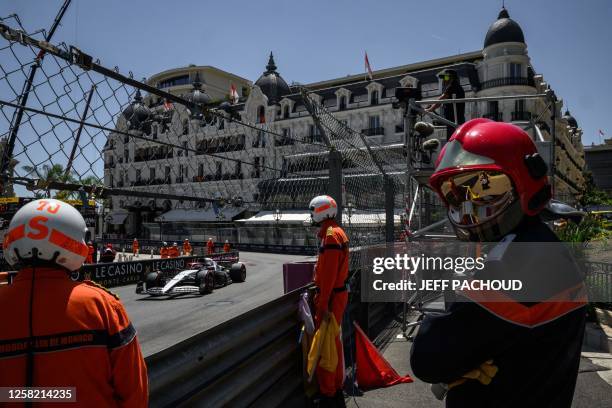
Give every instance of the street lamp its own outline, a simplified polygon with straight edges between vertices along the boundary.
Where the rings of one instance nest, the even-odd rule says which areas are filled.
[[[109,214],[103,219],[105,220],[107,225],[112,225],[113,217]],[[106,225],[102,226],[102,236],[104,236],[104,233]]]
[[[162,234],[163,223],[165,219],[163,215],[162,215],[158,217],[159,221],[160,233],[159,232],[160,240],[161,241],[163,242],[163,232]]]
[[[277,208],[275,211],[274,216],[274,218],[277,223],[282,219],[282,215],[281,210]]]
[[[280,236],[279,223],[282,217],[281,209],[277,208],[274,213],[273,215],[274,219],[276,222],[276,232],[278,244],[281,244]]]

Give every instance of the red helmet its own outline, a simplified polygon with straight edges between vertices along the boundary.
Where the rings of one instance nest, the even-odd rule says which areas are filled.
[[[514,205],[521,213],[533,216],[539,213],[551,198],[551,191],[547,176],[547,166],[539,154],[534,143],[526,132],[514,125],[485,119],[474,119],[460,126],[442,149],[437,159],[435,172],[430,178],[430,184],[450,209],[454,204],[449,202],[448,188],[442,185],[450,179],[451,189],[455,188],[453,181],[460,175],[481,172],[480,182],[489,182],[488,178],[500,174],[507,176],[511,183],[513,201],[521,205]],[[468,188],[469,195],[479,197]],[[498,186],[504,185],[498,180]]]

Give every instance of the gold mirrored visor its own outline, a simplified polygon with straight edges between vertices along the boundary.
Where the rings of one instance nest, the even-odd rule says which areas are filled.
[[[472,171],[453,176],[442,182],[440,189],[447,202],[451,205],[459,208],[464,202],[469,201],[476,205],[485,204],[491,204],[501,197],[513,190],[512,182],[508,176],[500,172],[490,171]]]

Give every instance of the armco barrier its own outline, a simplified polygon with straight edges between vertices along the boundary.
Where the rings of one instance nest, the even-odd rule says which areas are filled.
[[[189,257],[165,258],[163,259],[159,258],[134,261],[91,264],[86,265],[79,271],[78,276],[73,276],[74,280],[90,279],[106,287],[112,287],[126,285],[135,283],[148,273],[157,270],[178,270],[185,269],[188,263],[197,259],[201,259],[203,256],[193,256]],[[239,255],[236,251],[225,253],[221,253],[210,255],[213,259],[221,261],[225,259],[237,259]]]
[[[207,407],[255,407],[270,408],[291,406],[295,408],[307,405],[303,389],[302,354],[298,339],[301,324],[298,318],[297,309],[300,293],[313,287],[310,285],[290,292],[281,297],[151,356],[146,359],[149,375],[150,407],[200,406]],[[355,353],[348,350],[355,345],[350,338],[352,331],[352,321],[358,321],[363,329],[371,336],[376,336],[375,327],[379,327],[393,313],[393,305],[386,303],[360,303],[359,288],[355,287],[343,324],[346,363],[350,365],[350,359]],[[357,275],[352,283],[359,285],[360,280]]]
[[[303,288],[292,292],[151,356],[146,359],[149,374],[150,394],[150,403],[152,407],[196,406],[216,407],[228,406],[237,407],[257,406],[268,407],[282,406],[287,398],[300,394],[302,385],[301,362],[301,350],[298,344],[299,324],[297,314],[297,304]]]

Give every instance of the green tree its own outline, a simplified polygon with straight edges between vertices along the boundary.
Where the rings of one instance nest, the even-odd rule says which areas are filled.
[[[591,172],[584,172],[585,182],[585,190],[583,195],[580,200],[580,204],[584,206],[591,205],[612,205],[612,197],[606,192],[602,190],[598,189],[594,182]]]
[[[49,187],[50,182],[75,183],[75,178],[70,171],[67,175],[64,168],[61,164],[55,164],[51,166],[44,164],[41,168],[34,166],[29,166],[27,165],[22,167],[28,176],[34,176],[41,180],[45,187],[44,194],[38,191],[34,193],[36,198],[51,198],[51,190]],[[54,198],[61,199],[67,199],[71,194],[71,192],[63,190],[57,192]]]

